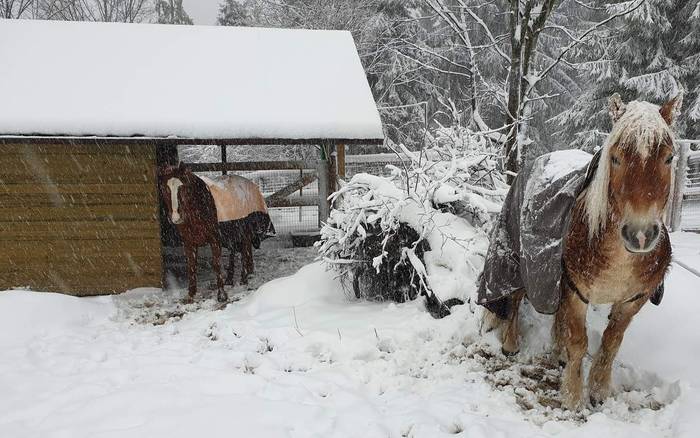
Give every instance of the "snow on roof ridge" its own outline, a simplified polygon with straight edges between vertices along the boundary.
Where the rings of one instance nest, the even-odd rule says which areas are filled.
[[[215,30],[220,30],[224,32],[229,32],[233,30],[250,31],[262,30],[268,32],[273,32],[277,31],[282,32],[302,33],[307,32],[330,33],[341,33],[352,34],[347,30],[325,29],[288,28],[274,27],[252,26],[224,26],[218,25],[196,24],[191,25],[164,23],[134,22],[130,23],[124,22],[73,21],[55,20],[26,19],[22,18],[18,19],[9,19],[0,17],[0,23],[5,22],[13,22],[38,23],[49,26],[55,25],[60,26],[67,24],[72,25],[105,27],[106,26],[128,27],[131,26],[146,26],[163,29],[168,28],[177,28],[186,31],[199,31],[202,29]]]

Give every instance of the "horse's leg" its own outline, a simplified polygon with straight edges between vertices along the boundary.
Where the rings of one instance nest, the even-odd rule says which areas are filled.
[[[220,302],[224,302],[228,301],[228,297],[224,289],[224,282],[223,275],[221,269],[221,261],[222,249],[221,245],[219,241],[216,240],[211,243],[212,255],[212,262],[216,276],[217,284],[217,300]]]
[[[185,251],[187,260],[188,278],[188,296],[183,299],[183,303],[192,303],[196,294],[197,288],[197,246],[189,246],[185,245]]]
[[[564,407],[574,410],[582,407],[583,380],[582,375],[582,360],[587,350],[586,316],[587,306],[575,293],[567,289],[563,294],[560,307],[555,316],[555,321],[560,331],[558,335],[560,341],[566,352],[567,362],[564,369],[561,387],[562,400]]]
[[[510,298],[511,299],[510,312],[509,316],[502,326],[502,351],[505,356],[513,356],[519,352],[519,306],[525,294],[525,290],[521,289],[513,293]]]
[[[552,353],[554,360],[556,360],[560,366],[565,366],[566,362],[566,349],[564,344],[563,335],[563,330],[561,318],[556,317],[556,314],[552,326],[553,351]]]
[[[591,403],[595,405],[601,403],[610,396],[612,365],[621,344],[625,332],[633,318],[647,301],[648,297],[643,297],[632,302],[614,304],[611,310],[607,327],[604,332],[601,345],[594,358],[589,375],[589,388]]]
[[[235,259],[235,254],[236,254],[234,245],[229,245],[229,263],[227,271],[227,274],[225,282],[226,285],[234,285],[233,275],[234,277]]]
[[[255,270],[254,265],[254,256],[253,258],[254,247],[252,243],[252,238],[251,240],[250,238],[248,247],[249,251],[249,268],[248,273],[249,275],[253,275]]]
[[[241,278],[241,284],[247,284],[249,275],[252,270],[252,245],[251,241],[250,236],[242,236],[241,249],[241,263],[242,267]]]
[[[502,344],[502,351],[504,355],[509,356],[516,354],[519,349],[519,328],[518,324],[519,314],[519,305],[522,299],[525,295],[525,290],[521,289],[516,291],[509,296],[503,297],[486,305],[481,328],[481,333],[487,333],[496,329],[500,330],[500,336]]]

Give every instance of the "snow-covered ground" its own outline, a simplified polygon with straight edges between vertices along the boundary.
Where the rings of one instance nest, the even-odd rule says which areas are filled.
[[[209,297],[189,306],[178,306],[173,295],[154,289],[139,289],[114,297],[76,298],[54,294],[19,291],[0,292],[0,437],[339,437],[585,437],[696,437],[700,428],[700,374],[700,338],[695,327],[700,300],[699,277],[674,264],[661,307],[646,306],[628,330],[615,370],[616,395],[600,408],[578,414],[560,411],[556,397],[560,371],[546,356],[549,319],[528,313],[523,320],[527,346],[515,360],[502,357],[493,334],[479,335],[479,312],[462,305],[442,321],[433,319],[416,302],[403,304],[355,302],[345,296],[334,278],[318,264],[307,265],[293,276],[272,280],[220,311]],[[678,260],[700,265],[700,235],[678,234],[673,237]],[[591,312],[593,347],[604,320],[603,313]]]

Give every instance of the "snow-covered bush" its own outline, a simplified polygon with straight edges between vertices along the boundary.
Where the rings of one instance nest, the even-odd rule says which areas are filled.
[[[417,153],[402,148],[401,153],[406,159],[401,166],[390,166],[391,176],[383,177],[366,174],[357,174],[331,197],[334,207],[327,222],[321,230],[321,239],[318,245],[323,261],[338,274],[347,291],[351,291],[359,298],[406,301],[421,295],[427,298],[427,308],[436,316],[448,314],[450,305],[466,302],[476,289],[476,279],[482,268],[488,243],[487,236],[492,217],[498,212],[507,188],[494,155],[489,151],[486,139],[469,131],[457,132],[446,130],[439,130],[427,138],[429,147]]]

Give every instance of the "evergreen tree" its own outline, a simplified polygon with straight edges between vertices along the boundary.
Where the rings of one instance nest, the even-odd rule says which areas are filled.
[[[179,24],[192,25],[193,23],[191,19],[182,6],[182,0],[157,0],[155,6],[157,18],[157,22],[163,24]]]
[[[224,26],[252,26],[252,13],[253,5],[250,1],[243,3],[238,0],[224,0],[219,6],[219,10],[217,18],[217,24]]]
[[[680,92],[684,92],[684,102],[676,127],[681,138],[700,138],[700,72],[700,0],[647,0],[641,7],[608,26],[595,45],[588,46],[589,61],[579,65],[587,85],[571,109],[554,119],[563,126],[562,134],[568,142],[572,141],[580,147],[591,147],[601,142],[601,131],[607,132],[612,126],[607,113],[607,98],[615,92],[620,93],[624,100],[646,100],[657,103],[665,102]],[[611,13],[628,6],[629,2],[607,4],[607,9]]]

